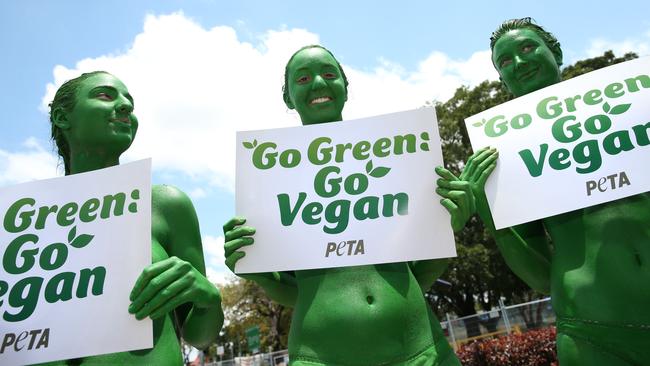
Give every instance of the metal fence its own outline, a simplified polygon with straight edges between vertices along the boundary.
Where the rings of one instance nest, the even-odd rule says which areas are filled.
[[[505,307],[501,300],[499,308],[491,311],[464,317],[457,317],[447,314],[446,321],[441,322],[441,326],[449,342],[456,351],[463,344],[473,340],[496,337],[501,335],[524,332],[528,330],[546,327],[555,324],[555,315],[552,311],[550,297],[539,300]],[[259,354],[246,357],[237,357],[233,359],[204,364],[208,366],[287,366],[289,361],[287,349],[270,353]]]
[[[499,308],[489,312],[458,318],[447,314],[446,319],[441,325],[449,342],[455,350],[463,344],[473,340],[489,338],[506,334],[519,333],[532,329],[547,327],[555,323],[555,315],[551,308],[550,297],[530,302],[506,307],[501,301]]]
[[[236,357],[233,359],[204,364],[207,366],[287,366],[289,362],[288,354],[288,350],[275,351],[277,352],[256,354],[257,355],[242,357]]]

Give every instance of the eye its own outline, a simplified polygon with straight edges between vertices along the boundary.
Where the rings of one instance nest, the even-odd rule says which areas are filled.
[[[113,97],[107,93],[103,92],[101,92],[97,94],[96,97],[98,99],[106,101],[112,101],[113,99]]]
[[[534,50],[535,48],[535,46],[533,45],[527,45],[523,46],[522,49],[521,49],[523,53],[528,53]]]
[[[299,84],[302,84],[307,83],[310,79],[310,77],[306,75],[302,76],[301,76],[295,81]]]
[[[338,76],[335,73],[331,72],[326,72],[321,76],[326,79],[334,79]]]
[[[503,58],[499,63],[499,67],[502,68],[506,67],[511,64],[512,64],[512,59],[510,58]]]

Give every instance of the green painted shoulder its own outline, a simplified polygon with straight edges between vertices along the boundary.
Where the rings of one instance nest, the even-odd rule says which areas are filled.
[[[186,210],[191,208],[193,211],[193,205],[189,196],[175,186],[162,184],[163,185],[156,185],[152,186],[152,202],[154,207],[165,211],[170,210]]]

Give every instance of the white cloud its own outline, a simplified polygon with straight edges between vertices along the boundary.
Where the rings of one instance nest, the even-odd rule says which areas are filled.
[[[57,175],[62,175],[63,167],[57,169],[57,158],[43,147],[35,138],[28,138],[23,144],[23,150],[15,152],[10,152],[0,149],[0,186],[48,178]]]
[[[189,192],[188,194],[193,200],[197,200],[201,198],[204,198],[207,194],[205,190],[199,187],[197,187]]]
[[[46,106],[61,83],[86,71],[105,70],[113,73],[126,83],[136,102],[136,113],[140,122],[138,138],[127,154],[127,160],[152,156],[157,171],[180,172],[230,190],[234,190],[234,171],[235,131],[299,125],[299,119],[295,112],[287,110],[281,98],[284,66],[291,54],[303,45],[319,43],[319,36],[303,29],[268,30],[255,45],[239,40],[233,27],[221,26],[205,29],[181,13],[167,15],[146,17],[143,31],[136,36],[131,46],[124,53],[80,60],[72,70],[60,65],[54,68],[54,82],[47,85],[42,107]],[[474,85],[488,78],[497,79],[489,60],[489,50],[474,53],[468,60],[451,60],[444,53],[434,52],[418,66],[417,70],[410,72],[387,60],[378,60],[375,68],[368,72],[343,65],[351,83],[349,100],[344,111],[344,118],[355,118],[419,107],[429,100],[445,100],[462,84]]]
[[[468,60],[453,60],[443,53],[439,52],[433,52],[424,60],[420,62],[416,71],[408,72],[400,65],[383,59],[380,60],[380,65],[371,72],[365,72],[343,65],[350,82],[350,95],[344,111],[344,117],[349,118],[357,118],[415,108],[423,106],[425,102],[435,100],[444,101],[450,98],[456,89],[462,85],[469,85],[474,86],[487,79],[496,80],[498,75],[490,63],[490,50],[475,52]]]
[[[646,56],[650,54],[650,30],[640,37],[627,38],[621,41],[614,41],[603,38],[592,39],[589,46],[586,51],[587,57],[594,57],[601,56],[606,50],[612,50],[616,56],[621,56],[628,52],[634,52],[641,56]]]
[[[233,273],[225,266],[224,247],[224,237],[222,236],[216,237],[208,235],[202,236],[203,249],[206,267],[206,273],[208,278],[212,283],[225,284]]]

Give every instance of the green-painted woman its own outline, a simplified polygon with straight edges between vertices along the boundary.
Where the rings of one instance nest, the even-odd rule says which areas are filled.
[[[560,365],[624,366],[650,364],[650,313],[646,308],[650,303],[650,195],[646,193],[570,212],[501,230],[495,230],[484,191],[485,181],[496,165],[497,151],[485,147],[471,156],[460,178],[472,184],[478,213],[494,237],[504,258],[513,271],[534,289],[551,295],[553,308],[557,315],[557,346]],[[491,36],[492,62],[506,87],[514,96],[518,97],[561,81],[562,52],[557,38],[527,18],[505,21]]]
[[[130,295],[131,304],[126,310],[139,320],[149,316],[153,321],[154,348],[89,357],[51,363],[53,365],[183,365],[179,335],[188,343],[198,348],[205,348],[215,340],[223,323],[220,292],[206,277],[199,226],[194,208],[189,198],[175,187],[162,185],[152,187],[152,264],[144,269],[134,285]],[[50,106],[50,116],[52,135],[64,163],[66,175],[86,172],[119,164],[120,155],[127,150],[133,141],[138,127],[138,121],[133,113],[134,101],[124,84],[114,76],[105,72],[94,72],[84,74],[63,84],[58,90]]]
[[[276,273],[250,274],[241,276],[261,285],[273,300],[294,308],[289,340],[289,354],[292,366],[309,365],[461,365],[443,335],[438,321],[432,313],[423,295],[449,264],[446,259],[404,263],[398,263],[297,271],[293,273]],[[304,125],[342,121],[342,109],[347,99],[347,79],[341,66],[330,51],[320,46],[307,46],[296,52],[286,65],[283,96],[286,106],[297,111]],[[235,217],[224,225],[226,265],[232,270],[236,262],[246,254],[239,249],[243,246],[253,244],[255,229],[245,225],[245,218]],[[473,197],[468,183],[457,181],[453,190],[443,192],[443,203],[451,212],[453,228],[462,228],[473,208]],[[439,167],[438,174],[448,178],[450,173]]]

